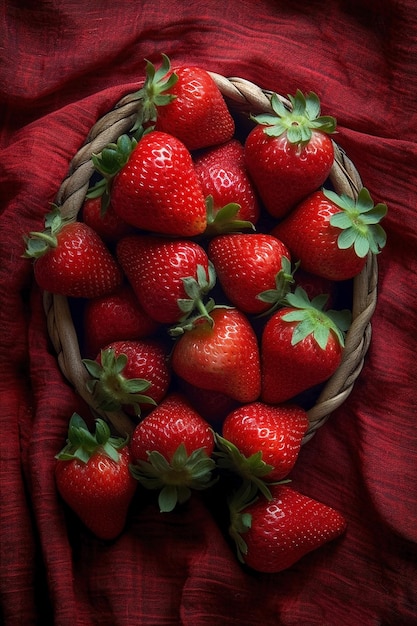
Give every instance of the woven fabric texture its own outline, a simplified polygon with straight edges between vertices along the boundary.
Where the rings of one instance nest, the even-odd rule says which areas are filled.
[[[0,50],[0,387],[1,409],[0,468],[0,596],[2,622],[7,626],[38,624],[63,626],[210,625],[401,626],[417,624],[417,454],[415,348],[417,329],[416,183],[417,161],[417,17],[414,0],[237,0],[109,2],[88,0],[23,2],[7,0],[2,4]],[[384,226],[389,240],[380,258],[378,305],[372,321],[373,336],[363,369],[350,397],[302,450],[291,479],[295,488],[342,511],[349,524],[344,537],[309,555],[285,572],[273,575],[256,574],[241,567],[204,498],[193,498],[186,510],[162,516],[151,500],[135,502],[125,533],[110,545],[93,539],[58,498],[53,476],[54,456],[63,446],[71,413],[86,410],[60,373],[48,339],[41,295],[33,280],[31,263],[22,258],[24,234],[39,229],[71,161],[94,122],[143,80],[145,58],[158,62],[162,51],[175,63],[197,64],[225,76],[239,76],[284,95],[300,90],[319,93],[324,113],[336,116],[338,123],[337,141],[354,162],[373,198],[390,207]]]

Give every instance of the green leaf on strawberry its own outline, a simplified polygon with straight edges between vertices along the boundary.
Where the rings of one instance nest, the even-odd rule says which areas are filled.
[[[203,317],[210,320],[209,312],[204,302],[204,296],[208,294],[214,287],[216,282],[216,274],[213,265],[209,260],[207,274],[203,265],[198,264],[196,268],[196,278],[190,276],[182,278],[184,290],[188,298],[178,298],[177,303],[179,308],[184,314],[180,322],[187,320],[193,311],[197,311],[199,316]]]
[[[102,209],[104,213],[110,203],[110,193],[112,180],[116,175],[127,163],[133,150],[137,144],[137,140],[124,133],[118,138],[116,143],[110,143],[99,153],[91,155],[92,160],[95,170],[103,176],[93,186],[88,189],[86,197],[91,198],[102,197]]]
[[[78,414],[74,413],[71,418],[69,423],[67,443],[63,449],[56,455],[56,459],[63,461],[67,461],[76,459],[86,464],[93,454],[99,449],[103,453],[116,462],[119,460],[119,450],[126,445],[127,439],[112,436],[109,427],[105,421],[101,419],[96,419],[95,433],[90,432],[84,419]]]
[[[152,385],[149,381],[141,378],[126,378],[123,373],[128,361],[126,354],[120,354],[116,355],[114,350],[110,348],[101,351],[101,364],[95,360],[83,359],[83,363],[92,378],[87,381],[87,389],[93,396],[98,408],[108,411],[113,411],[118,410],[124,405],[132,406],[136,415],[140,415],[141,411],[140,404],[156,404],[155,400],[143,393]]]
[[[304,289],[297,287],[294,293],[287,293],[286,300],[288,305],[294,309],[285,314],[282,319],[287,322],[298,322],[294,329],[291,344],[295,345],[303,340],[311,334],[322,349],[326,348],[330,331],[333,331],[342,346],[344,346],[344,332],[349,328],[351,321],[351,313],[347,310],[340,311],[324,310],[328,297],[327,295],[320,295],[310,300]]]
[[[262,301],[271,305],[265,312],[260,314],[260,316],[269,315],[280,307],[286,304],[286,297],[295,281],[294,274],[300,265],[297,261],[292,271],[290,260],[286,257],[282,257],[282,269],[275,275],[275,288],[266,290],[258,294],[257,298]]]
[[[254,121],[265,126],[264,132],[269,136],[274,137],[278,137],[286,132],[288,141],[293,144],[302,144],[310,142],[312,130],[318,130],[327,133],[331,133],[335,132],[336,124],[335,118],[331,116],[320,116],[320,100],[314,92],[310,92],[306,96],[298,89],[295,96],[287,95],[291,104],[291,109],[286,108],[275,92],[271,97],[271,105],[274,113],[261,114],[256,116],[251,116]]]
[[[267,484],[262,478],[270,473],[275,468],[271,465],[262,460],[262,451],[259,451],[247,457],[230,441],[216,433],[215,439],[218,450],[214,452],[217,462],[218,467],[232,472],[239,475],[245,482],[253,484],[264,496],[268,501],[272,498],[270,490]]]
[[[140,105],[137,119],[131,130],[134,133],[144,125],[155,122],[157,118],[157,107],[167,105],[175,99],[177,96],[166,92],[178,82],[178,75],[174,72],[170,72],[171,68],[171,64],[168,56],[162,53],[162,63],[158,70],[149,60],[146,60],[146,78],[143,86],[136,94],[140,99]]]
[[[208,488],[216,482],[217,478],[212,479],[212,472],[215,468],[215,461],[209,456],[204,448],[193,450],[189,456],[183,441],[178,447],[169,461],[166,457],[157,450],[148,451],[148,461],[138,460],[136,464],[131,466],[131,472],[135,479],[145,488],[151,490],[159,490],[158,501],[161,512],[170,512],[179,504],[186,502],[190,498],[192,490],[203,490]]]
[[[209,195],[206,199],[207,217],[207,227],[203,235],[210,236],[234,232],[240,232],[243,230],[255,230],[255,227],[253,223],[247,220],[243,220],[236,217],[242,207],[237,203],[231,202],[218,209],[214,210],[214,205],[213,196]]]
[[[357,256],[361,258],[365,257],[369,251],[374,254],[378,254],[385,245],[386,241],[386,234],[379,222],[387,214],[387,206],[381,202],[375,205],[367,189],[362,187],[356,200],[345,194],[338,195],[334,191],[323,189],[323,194],[342,210],[330,217],[330,224],[342,230],[337,241],[339,249],[347,249],[353,246]]]

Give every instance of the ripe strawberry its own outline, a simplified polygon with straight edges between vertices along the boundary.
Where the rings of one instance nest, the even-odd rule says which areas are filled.
[[[191,66],[178,67],[172,73],[170,61],[164,53],[162,65],[157,71],[153,64],[148,61],[146,67],[146,79],[144,85],[138,93],[141,99],[141,105],[138,122],[134,128],[154,122],[156,129],[175,136],[183,142],[190,151],[222,143],[232,138],[235,128],[233,119],[227,107],[221,92],[208,72],[202,68]]]
[[[301,407],[294,405],[269,406],[261,402],[253,402],[237,408],[226,417],[222,427],[222,436],[217,436],[217,443],[220,449],[217,455],[219,459],[218,466],[231,470],[239,475],[245,480],[253,481],[266,497],[270,498],[269,484],[264,484],[281,480],[287,476],[292,469],[297,459],[303,439],[309,424],[307,413]]]
[[[95,197],[89,198],[87,197],[83,203],[82,212],[82,218],[85,223],[98,233],[105,242],[111,243],[124,236],[130,234],[133,229],[116,214],[111,203],[104,209],[101,197]]]
[[[271,486],[272,500],[268,501],[263,498],[250,502],[250,489],[245,493],[243,489],[235,496],[230,505],[231,521],[229,531],[236,543],[239,560],[256,571],[267,573],[277,573],[290,567],[305,555],[342,535],[346,528],[346,520],[338,511],[285,485]]]
[[[253,329],[245,315],[237,309],[224,307],[213,308],[210,314],[212,321],[202,317],[194,323],[191,329],[186,330],[177,340],[172,353],[172,363],[173,371],[179,376],[195,386],[225,394],[240,402],[252,402],[258,398],[260,391],[260,363],[257,339]]]
[[[281,301],[289,289],[289,283],[293,282],[290,266],[290,254],[287,248],[279,239],[268,234],[254,233],[252,234],[237,234],[219,235],[210,241],[208,249],[208,255],[214,266],[217,277],[226,295],[233,304],[242,311],[249,314],[258,314],[266,311]]]
[[[209,424],[194,410],[182,394],[172,393],[139,424],[138,424],[132,436],[131,446],[134,463],[131,468],[132,475],[146,488],[159,490],[159,504],[161,512],[171,512],[178,503],[182,503],[189,499],[192,489],[199,490],[208,488],[212,484],[211,473],[216,465],[211,457],[214,446],[214,436]]]
[[[344,344],[344,332],[349,327],[350,315],[348,311],[323,310],[327,297],[318,296],[310,302],[303,288],[297,287],[293,294],[287,294],[288,305],[277,312],[269,319],[264,328],[261,343],[262,375],[262,387],[261,398],[265,403],[276,404],[288,401],[298,394],[328,379],[337,369],[341,361]]]
[[[143,235],[126,237],[118,242],[116,253],[119,261],[143,308],[152,319],[164,324],[172,324],[187,316],[195,309],[203,306],[203,298],[214,286],[215,279],[205,250],[194,241],[182,239],[173,239]]]
[[[119,340],[142,339],[154,335],[160,325],[144,311],[130,285],[124,284],[111,294],[87,300],[83,315],[83,331],[86,355],[95,357],[99,351],[111,342]]]
[[[335,118],[328,116],[320,116],[320,103],[316,94],[310,92],[306,97],[298,90],[295,97],[289,96],[292,110],[288,110],[274,93],[271,99],[273,113],[259,115],[253,118],[258,125],[250,131],[245,143],[245,162],[250,175],[253,180],[267,211],[275,218],[281,218],[291,210],[295,204],[321,186],[329,175],[334,159],[334,150],[332,141],[328,134],[334,132],[336,124]]]
[[[124,341],[115,341],[103,348],[94,360],[84,359],[83,362],[87,370],[92,377],[87,383],[88,390],[92,393],[98,408],[109,411],[114,411],[124,407],[138,415],[150,405],[158,404],[165,397],[170,383],[171,373],[168,365],[167,352],[160,340],[152,340]],[[145,390],[147,395],[142,395]]]
[[[134,227],[166,235],[191,237],[203,233],[207,224],[205,199],[193,165],[191,155],[182,142],[173,136],[162,132],[148,130],[142,134],[139,141],[126,135],[120,136],[116,144],[109,144],[100,154],[92,156],[95,168],[104,177],[89,191],[95,195],[102,194],[104,208],[110,201],[119,218]]]
[[[176,381],[181,392],[185,394],[188,400],[193,407],[212,427],[216,431],[220,431],[224,420],[230,412],[239,406],[238,402],[226,394],[214,390],[204,389],[193,385],[182,379],[177,379]]]
[[[74,413],[69,424],[67,444],[57,456],[55,475],[58,491],[64,500],[90,530],[98,537],[104,540],[114,540],[122,531],[125,525],[129,506],[137,488],[137,484],[129,472],[129,465],[131,461],[130,451],[125,440],[111,437],[109,428],[103,420],[97,419],[94,435],[89,431],[85,422],[78,414]]]
[[[360,273],[365,265],[368,252],[376,254],[384,247],[387,235],[379,223],[388,210],[385,204],[379,203],[375,207],[367,189],[362,188],[356,201],[344,194],[340,195],[328,190],[317,191],[306,199],[271,232],[280,238],[289,248],[294,257],[301,261],[301,266],[304,270],[331,280],[347,280]]]
[[[45,219],[45,230],[41,232],[31,232],[26,239],[27,246],[24,257],[35,259],[34,268],[34,276],[40,288],[49,292],[67,296],[89,298],[96,297],[113,292],[122,282],[122,273],[117,263],[97,233],[84,223],[76,221],[72,222],[61,216],[57,206]]]
[[[244,159],[244,148],[238,140],[234,139],[224,144],[208,149],[194,158],[194,165],[201,184],[208,208],[208,222],[206,232],[217,234],[250,228],[256,224],[259,218],[260,210],[256,192],[246,170]]]

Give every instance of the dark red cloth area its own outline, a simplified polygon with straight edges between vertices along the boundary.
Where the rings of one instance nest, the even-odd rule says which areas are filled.
[[[7,0],[2,4],[0,50],[0,406],[1,426],[0,449],[0,620],[7,626],[38,624],[64,626],[202,625],[410,626],[417,623],[417,427],[416,377],[417,291],[417,14],[414,0],[237,0],[110,2],[105,0],[20,2]],[[53,476],[54,456],[64,445],[69,417],[75,410],[88,411],[62,377],[48,339],[41,297],[33,279],[31,263],[22,257],[24,234],[40,228],[69,165],[94,122],[143,80],[145,58],[158,62],[163,51],[176,63],[196,64],[226,76],[239,76],[283,94],[314,90],[321,99],[323,112],[338,118],[337,140],[354,162],[375,202],[387,202],[389,211],[384,224],[389,242],[379,257],[379,292],[371,343],[362,372],[349,398],[301,451],[293,476],[293,487],[338,509],[347,517],[346,535],[303,558],[286,572],[263,576],[241,567],[205,496],[196,496],[184,509],[168,515],[160,514],[151,499],[133,505],[125,533],[111,545],[99,541],[84,529],[58,497]]]

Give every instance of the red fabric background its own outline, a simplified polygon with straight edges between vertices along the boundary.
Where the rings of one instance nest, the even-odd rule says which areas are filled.
[[[0,595],[4,625],[55,624],[59,626],[212,625],[400,626],[417,624],[417,470],[415,345],[417,329],[416,225],[417,119],[417,16],[414,0],[241,0],[169,1],[47,0],[18,2],[7,0],[1,4],[0,73],[1,154],[0,163],[1,414],[0,461]],[[362,373],[350,397],[302,451],[293,477],[296,488],[341,510],[349,521],[345,537],[311,554],[284,573],[262,576],[242,569],[204,501],[194,497],[187,512],[161,516],[150,503],[136,503],[126,532],[110,546],[93,539],[71,516],[58,499],[52,473],[55,453],[62,447],[70,414],[79,407],[75,395],[62,378],[47,340],[40,295],[33,283],[31,264],[22,258],[22,235],[40,226],[72,159],[95,120],[143,78],[144,57],[158,60],[163,51],[175,62],[195,63],[227,76],[240,76],[283,94],[312,90],[320,95],[324,112],[337,116],[340,142],[356,165],[373,198],[387,203],[390,211],[385,221],[389,244],[380,256],[379,302],[373,320],[373,338]]]

